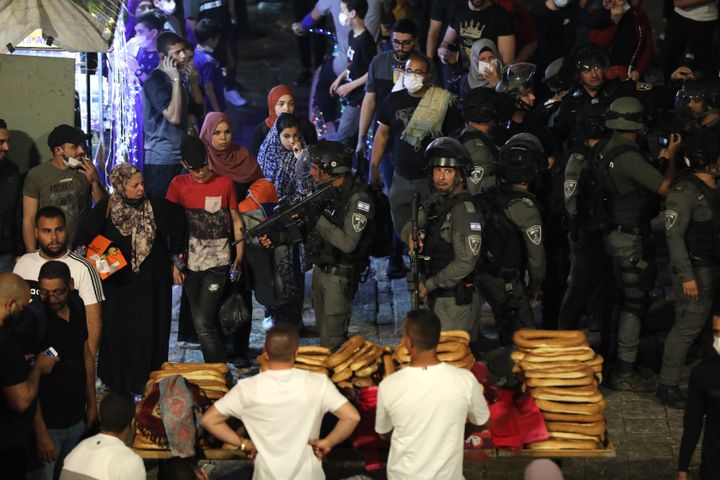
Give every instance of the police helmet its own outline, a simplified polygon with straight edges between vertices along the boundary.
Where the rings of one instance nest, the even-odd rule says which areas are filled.
[[[717,166],[717,163],[720,158],[720,154],[717,143],[706,136],[699,135],[688,137],[683,143],[683,160],[686,166],[695,171],[707,171],[711,165]]]
[[[605,125],[608,129],[624,131],[640,131],[645,128],[644,119],[644,109],[642,104],[638,99],[631,97],[620,97],[612,102],[605,113]]]
[[[588,104],[578,109],[576,116],[577,133],[585,139],[598,139],[604,136],[607,132],[605,125],[605,112],[603,107],[599,104]]]
[[[543,81],[552,92],[556,93],[564,90],[568,90],[571,86],[571,75],[567,75],[566,70],[564,67],[564,58],[562,57],[550,63],[545,70]]]
[[[432,141],[425,150],[425,158],[430,169],[437,167],[454,168],[460,171],[463,177],[466,177],[472,169],[472,164],[470,155],[466,147],[456,139],[449,137],[441,137]]]
[[[492,88],[479,87],[471,90],[466,94],[463,100],[463,111],[464,119],[468,122],[473,122],[487,124],[497,119],[498,111],[498,103],[497,95]]]
[[[675,102],[675,116],[682,121],[686,121],[696,117],[688,105],[691,100],[698,100],[704,102],[703,111],[697,116],[701,117],[713,110],[720,109],[720,78],[702,78],[685,83],[681,89],[677,91]]]
[[[544,154],[542,144],[536,136],[526,133],[520,133],[511,137],[501,148],[499,153],[498,170],[498,174],[501,179],[510,183],[532,183],[538,178],[540,171],[540,166],[544,161]]]
[[[496,89],[497,93],[507,93],[515,96],[523,94],[527,90],[532,88],[532,80],[537,66],[531,63],[522,62],[511,65],[503,72],[503,76],[501,82],[497,84]]]
[[[334,141],[321,140],[311,145],[307,148],[310,161],[316,164],[325,172],[334,175],[346,174],[352,172],[352,160],[353,152],[342,144]]]
[[[609,61],[607,53],[605,50],[595,45],[590,44],[580,47],[575,54],[575,66],[577,73],[591,70],[598,67],[604,71],[609,66]]]

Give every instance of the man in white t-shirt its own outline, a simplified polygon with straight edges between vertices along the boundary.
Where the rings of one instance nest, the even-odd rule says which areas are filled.
[[[269,358],[268,370],[253,377],[240,380],[232,390],[212,406],[204,415],[201,421],[202,426],[214,436],[220,440],[239,447],[254,459],[254,480],[266,479],[289,480],[320,480],[325,478],[321,461],[333,448],[351,435],[360,419],[358,412],[338,391],[326,375],[293,368],[299,340],[297,330],[284,326],[277,326],[268,331],[265,343],[265,350]],[[319,439],[321,421],[328,411],[338,418],[336,426],[325,438]],[[251,439],[243,439],[226,424],[228,417],[240,418]]]
[[[21,256],[12,270],[28,282],[34,299],[38,297],[38,277],[40,269],[45,262],[52,260],[60,261],[68,265],[74,285],[85,305],[88,334],[88,346],[94,356],[97,352],[101,329],[101,303],[104,299],[102,285],[99,275],[91,263],[84,257],[68,250],[67,245],[67,233],[65,216],[61,209],[49,205],[38,210],[35,221],[35,236],[39,250]]]
[[[384,379],[380,384],[378,392],[375,431],[383,437],[392,433],[390,450],[387,466],[388,479],[436,480],[441,479],[462,479],[463,452],[466,422],[478,426],[484,425],[489,419],[489,411],[483,395],[481,386],[470,371],[441,363],[438,359],[435,352],[440,336],[440,321],[433,312],[425,309],[409,311],[405,321],[404,342],[411,355],[410,365]]]
[[[99,414],[101,425],[101,433],[86,439],[77,445],[68,455],[65,459],[59,480],[146,480],[146,471],[142,459],[129,448],[125,444],[134,429],[135,406],[132,395],[126,392],[110,391],[102,400]]]

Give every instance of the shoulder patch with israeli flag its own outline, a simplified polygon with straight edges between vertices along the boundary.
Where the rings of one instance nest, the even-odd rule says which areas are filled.
[[[470,235],[467,239],[468,245],[473,254],[473,255],[477,256],[479,254],[481,246],[481,236],[479,235]]]
[[[677,212],[676,212],[672,210],[666,210],[665,213],[665,223],[666,231],[669,231],[674,225],[676,221],[678,216]]]
[[[352,218],[352,224],[354,231],[358,233],[362,232],[367,224],[367,219],[364,215],[357,213],[353,213]]]
[[[473,231],[478,231],[478,232],[482,231],[482,224],[479,222],[470,222],[470,230]]]
[[[357,209],[360,211],[369,212],[370,208],[370,204],[366,202],[360,201],[358,201],[357,205]]]
[[[575,180],[566,180],[564,183],[564,194],[566,199],[567,199],[571,198],[574,194],[576,190],[577,186],[577,181]]]
[[[542,240],[542,229],[541,225],[533,225],[526,230],[526,234],[532,243],[539,246]]]

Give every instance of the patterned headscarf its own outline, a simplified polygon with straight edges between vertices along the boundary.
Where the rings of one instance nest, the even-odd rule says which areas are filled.
[[[110,216],[113,223],[122,235],[131,237],[132,252],[131,267],[134,272],[139,272],[140,266],[150,253],[156,234],[156,227],[153,210],[150,201],[145,198],[141,199],[136,206],[126,198],[125,187],[132,177],[140,171],[137,167],[129,163],[123,163],[116,166],[109,175],[113,189],[110,199]]]
[[[296,174],[297,170],[296,167],[297,159],[292,151],[286,149],[282,144],[280,138],[280,134],[276,120],[266,137],[261,146],[258,155],[258,161],[265,177],[275,186],[278,194],[281,198],[292,198],[298,195],[300,186],[300,179],[298,179]],[[301,138],[303,149],[306,145],[303,138]]]

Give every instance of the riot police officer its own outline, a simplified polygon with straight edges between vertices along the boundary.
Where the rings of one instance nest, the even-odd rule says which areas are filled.
[[[676,177],[666,202],[665,223],[672,279],[676,290],[676,311],[675,322],[666,340],[662,366],[656,396],[664,404],[673,408],[685,408],[686,396],[679,390],[678,385],[689,347],[701,332],[712,312],[713,304],[720,293],[720,196],[717,189],[718,157],[717,139],[701,138],[687,139],[684,143],[684,162],[688,168]]]
[[[593,172],[597,162],[596,154],[607,134],[604,122],[604,110],[598,105],[586,105],[578,114],[579,134],[585,139],[584,143],[571,147],[566,164],[563,193],[566,211],[570,226],[569,241],[571,256],[571,266],[568,285],[559,313],[558,325],[560,329],[578,329],[581,316],[585,312],[587,328],[594,332],[601,328],[603,333],[601,351],[605,354],[608,348],[610,317],[614,286],[610,259],[606,254],[603,242],[605,225],[598,223],[594,210],[593,200],[603,200],[602,187],[596,183]]]
[[[676,103],[674,111],[677,120],[680,124],[680,129],[686,138],[705,137],[697,141],[701,144],[720,146],[720,78],[703,78],[689,81],[676,93]]]
[[[418,284],[420,300],[427,300],[428,305],[439,317],[443,330],[459,329],[474,333],[479,300],[474,291],[473,275],[482,244],[482,218],[473,203],[472,197],[466,190],[465,183],[471,168],[470,154],[458,140],[448,137],[441,137],[430,143],[425,151],[425,157],[431,172],[434,190],[421,207],[418,217],[418,227],[424,230],[421,252],[423,256],[423,268],[425,279]],[[403,229],[403,238],[408,238],[410,249],[414,248],[410,222]]]
[[[493,89],[480,87],[469,91],[463,100],[463,115],[467,125],[458,139],[469,152],[472,163],[472,170],[467,179],[467,189],[473,196],[495,185],[496,181],[495,174],[498,151],[498,147],[491,134],[497,124],[498,96]]]
[[[570,145],[577,143],[583,143],[583,139],[577,134],[577,112],[586,105],[599,105],[603,108],[607,108],[613,100],[625,96],[638,98],[644,106],[646,117],[653,112],[658,93],[651,84],[638,81],[623,81],[619,79],[607,80],[604,75],[609,63],[607,53],[601,48],[591,44],[581,46],[574,52],[575,68],[577,75],[577,83],[564,97],[554,124],[554,130],[557,140],[561,142],[568,140]]]
[[[639,100],[631,97],[621,97],[612,102],[606,114],[605,126],[614,132],[600,151],[600,156],[607,173],[607,222],[609,227],[605,237],[605,246],[612,260],[619,297],[616,312],[618,321],[617,342],[617,362],[608,386],[617,390],[652,391],[655,386],[653,380],[638,373],[635,369],[642,319],[648,308],[648,295],[653,286],[657,272],[652,255],[650,221],[659,211],[659,195],[666,196],[675,172],[675,158],[681,142],[679,135],[674,135],[668,147],[661,150],[660,155],[667,164],[665,177],[650,164],[637,145],[638,133],[645,128],[643,107]]]
[[[304,220],[304,241],[306,261],[313,265],[312,290],[312,300],[322,345],[334,349],[346,340],[352,305],[362,272],[366,269],[369,261],[369,248],[372,242],[372,225],[376,208],[365,185],[352,175],[352,152],[339,142],[320,141],[308,147],[307,154],[311,163],[310,176],[315,184],[325,184],[331,181],[332,189],[330,199],[318,205],[308,205],[301,214]],[[264,239],[263,245],[269,247],[271,242]]]
[[[545,254],[543,246],[543,231],[538,203],[533,194],[529,192],[529,186],[537,179],[543,160],[543,151],[539,139],[529,134],[524,133],[513,136],[499,151],[498,172],[499,188],[490,190],[477,197],[476,202],[485,220],[484,239],[486,246],[478,267],[477,288],[482,297],[491,305],[502,345],[511,345],[513,331],[522,328],[530,328],[534,326],[530,300],[541,297],[541,287],[545,274]],[[530,280],[525,283],[526,271]]]

